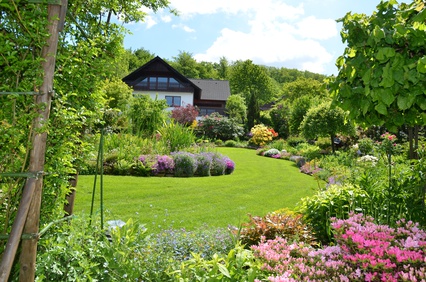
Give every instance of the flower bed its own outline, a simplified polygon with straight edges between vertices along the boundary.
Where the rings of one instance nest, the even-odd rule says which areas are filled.
[[[173,152],[170,157],[166,155],[160,156],[142,155],[137,159],[140,161],[140,165],[151,172],[150,175],[157,176],[172,175],[178,177],[207,176],[229,175],[235,170],[235,163],[229,158],[219,153],[206,152],[204,153],[195,154],[187,152]]]

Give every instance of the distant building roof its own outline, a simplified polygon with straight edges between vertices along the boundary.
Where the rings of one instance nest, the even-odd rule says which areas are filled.
[[[225,80],[203,79],[194,79],[188,78],[191,82],[202,90],[201,95],[201,99],[206,100],[215,100],[226,101],[231,94],[230,91],[229,81]]]

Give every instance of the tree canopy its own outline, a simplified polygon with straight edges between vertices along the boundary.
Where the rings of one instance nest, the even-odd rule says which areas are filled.
[[[337,133],[351,135],[355,134],[355,129],[351,123],[347,119],[347,113],[338,107],[332,107],[331,103],[329,100],[328,102],[324,102],[308,110],[308,111],[300,126],[300,129],[305,138],[310,139],[315,139],[318,137],[330,137],[331,142],[334,153],[334,139]]]
[[[350,118],[366,126],[381,125],[394,132],[403,125],[412,126],[426,125],[426,53],[425,49],[426,41],[426,10],[424,1],[416,0],[409,4],[392,1],[383,1],[377,6],[377,10],[371,15],[347,13],[340,21],[343,25],[341,34],[343,40],[347,45],[343,55],[338,58],[337,65],[340,73],[328,84],[334,99],[334,104],[350,111]]]
[[[268,76],[265,68],[255,64],[250,59],[245,61],[237,61],[232,67],[230,77],[230,81],[231,93],[236,94],[241,94],[245,99],[247,106],[248,112],[247,116],[248,128],[254,127],[255,121],[259,119],[260,106],[272,100],[275,93],[272,82],[272,79]]]

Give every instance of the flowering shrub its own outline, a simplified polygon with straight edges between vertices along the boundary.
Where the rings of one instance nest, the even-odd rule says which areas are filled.
[[[276,149],[272,148],[273,149],[270,149],[264,152],[263,155],[264,156],[278,158],[280,157],[280,151]]]
[[[225,174],[227,175],[232,173],[235,169],[235,164],[232,160],[227,157],[224,157],[225,163],[226,163]]]
[[[274,137],[278,136],[277,135],[273,129],[272,130],[268,128],[264,125],[262,124],[258,124],[253,127],[250,131],[251,135],[252,135],[250,140],[248,141],[251,143],[258,146],[263,146],[268,143],[272,141]]]
[[[199,176],[210,176],[210,172],[212,159],[212,153],[201,153],[195,156],[196,159],[197,167],[195,174]]]
[[[177,153],[172,153],[172,157],[175,165],[174,168],[174,172],[175,176],[180,177],[186,176],[187,177],[192,177],[197,169],[197,163],[195,158],[193,154],[186,152],[175,152]]]
[[[154,175],[156,175],[164,173],[173,173],[174,171],[174,162],[172,158],[166,155],[162,155],[164,156],[157,156],[157,161],[152,167],[152,171]]]
[[[388,132],[385,133],[380,136],[381,140],[383,141],[379,142],[378,141],[379,150],[383,152],[388,156],[394,153],[397,147],[396,140],[397,142],[397,138],[395,135],[391,134]]]
[[[364,190],[357,186],[347,184],[342,185],[329,185],[326,190],[321,190],[316,194],[311,197],[302,198],[298,206],[299,212],[304,215],[304,220],[311,225],[314,230],[316,237],[324,244],[328,244],[332,239],[330,217],[348,218],[350,211],[362,211],[364,207],[367,207],[371,204],[369,194]]]
[[[213,176],[221,175],[225,174],[225,169],[226,171],[227,165],[226,160],[224,159],[222,155],[217,153],[212,156],[212,160],[210,170],[210,174]]]
[[[336,245],[317,250],[303,243],[288,244],[286,239],[280,238],[266,241],[264,237],[258,246],[252,246],[255,256],[264,262],[263,269],[270,273],[269,281],[385,281],[423,281],[426,277],[426,232],[418,228],[418,224],[401,220],[395,229],[388,226],[375,224],[372,217],[366,217],[361,214],[351,214],[348,220],[332,219],[332,226],[335,233]]]
[[[377,164],[378,160],[378,158],[374,156],[369,155],[365,155],[363,156],[358,159],[358,163],[360,163],[368,165],[375,166]]]
[[[318,173],[321,169],[315,162],[311,161],[312,162],[307,162],[300,167],[300,172],[310,175],[313,175]]]
[[[211,115],[203,117],[198,124],[197,130],[197,134],[201,137],[205,137],[214,140],[218,139],[225,140],[236,140],[244,135],[244,131],[243,127],[239,125],[237,121],[228,118],[223,116],[218,113],[212,113]]]
[[[312,245],[316,245],[315,238],[313,235],[312,229],[304,223],[302,216],[289,212],[276,212],[270,213],[262,217],[248,215],[250,219],[248,223],[244,223],[239,233],[239,238],[243,244],[244,244],[248,247],[259,244],[262,237],[267,240],[270,239],[274,239],[277,237],[285,238],[289,241],[298,241],[307,243]]]

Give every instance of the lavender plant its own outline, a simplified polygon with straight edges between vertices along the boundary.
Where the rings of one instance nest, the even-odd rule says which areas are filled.
[[[212,159],[213,153],[205,152],[196,155],[197,168],[195,174],[199,176],[210,176],[210,172]]]
[[[175,166],[174,167],[174,172],[175,176],[180,177],[192,177],[196,171],[197,167],[197,163],[194,155],[190,153],[186,152],[175,152],[177,153],[172,153],[172,157],[174,161]]]
[[[173,173],[174,171],[174,166],[175,168],[174,162],[172,158],[166,155],[162,155],[164,156],[157,156],[157,161],[152,167],[152,171],[154,175],[170,173]]]

